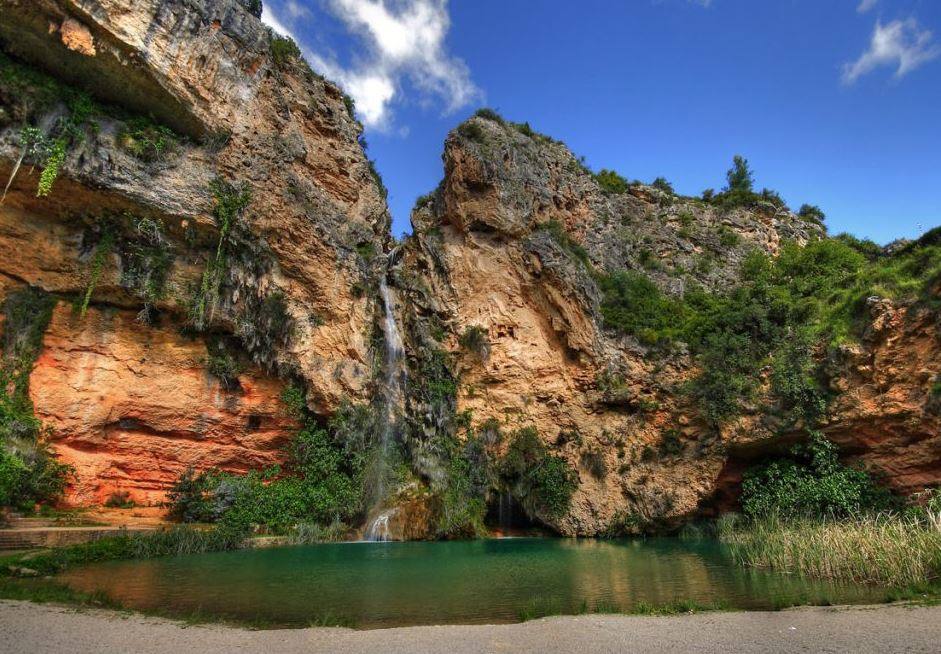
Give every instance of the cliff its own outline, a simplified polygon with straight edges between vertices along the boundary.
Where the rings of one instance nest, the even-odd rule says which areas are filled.
[[[877,252],[860,243],[829,238],[814,215],[795,215],[771,192],[698,198],[680,197],[666,184],[629,183],[612,173],[593,174],[561,143],[484,110],[451,132],[444,147],[444,181],[413,210],[413,235],[394,245],[384,189],[365,153],[349,98],[306,66],[294,45],[261,25],[255,3],[232,0],[0,0],[0,179],[10,182],[0,206],[0,300],[4,306],[2,381],[9,395],[38,418],[58,460],[75,468],[64,499],[74,505],[99,505],[119,490],[138,503],[157,504],[187,468],[244,474],[283,463],[301,423],[324,426],[336,414],[348,415],[330,433],[354,480],[330,497],[352,498],[372,470],[388,495],[346,512],[361,519],[384,507],[394,535],[415,538],[479,534],[485,514],[507,507],[569,536],[671,529],[690,519],[734,508],[745,469],[819,430],[839,446],[846,462],[867,467],[901,496],[941,482],[938,283],[921,288],[927,242]],[[12,441],[39,428],[19,417],[8,430]],[[385,311],[403,337],[404,355],[393,341]],[[903,294],[878,267],[906,277]]]
[[[626,269],[653,281],[665,296],[681,296],[692,288],[708,294],[724,293],[737,284],[743,260],[756,249],[774,258],[783,242],[804,244],[826,238],[821,226],[770,202],[733,210],[638,183],[610,192],[560,143],[484,111],[451,133],[445,145],[445,178],[435,192],[420,201],[413,214],[414,235],[407,240],[396,272],[413,310],[410,353],[438,347],[453,353],[453,375],[458,381],[453,411],[481,429],[497,427],[505,434],[533,426],[548,449],[577,470],[577,487],[567,512],[539,517],[567,535],[663,527],[734,505],[742,470],[761,458],[783,452],[800,430],[781,428],[765,383],[761,398],[739,416],[713,425],[687,391],[702,364],[681,342],[664,349],[605,324],[603,280]],[[930,410],[932,385],[939,371],[937,313],[872,300],[870,322],[861,341],[830,352],[826,379],[835,395],[822,429],[852,461],[870,468],[899,493],[909,493],[937,483],[941,469],[941,437],[937,415]],[[477,332],[483,345],[468,348],[468,335]],[[425,424],[422,434],[434,434],[433,425]]]
[[[369,342],[375,308],[376,254],[383,252],[390,224],[383,193],[358,140],[361,130],[340,90],[315,74],[238,1],[5,1],[0,4],[0,46],[4,54],[0,102],[0,179],[13,181],[0,208],[0,275],[4,296],[30,285],[51,294],[58,303],[29,387],[37,414],[53,431],[54,450],[78,471],[69,502],[100,502],[114,489],[129,490],[136,501],[160,500],[165,489],[188,465],[244,471],[275,460],[293,422],[286,416],[279,397],[286,380],[295,379],[307,389],[307,403],[316,414],[329,415],[344,401],[367,398],[372,375]],[[58,141],[64,145],[55,185],[36,194]]]

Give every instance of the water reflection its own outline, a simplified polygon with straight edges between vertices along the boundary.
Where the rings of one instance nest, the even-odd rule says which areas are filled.
[[[877,599],[872,591],[863,587],[829,584],[735,567],[721,545],[713,542],[684,542],[672,539],[607,541],[548,539],[510,539],[460,542],[338,544],[225,553],[143,561],[102,564],[68,572],[62,579],[80,590],[102,590],[131,608],[170,610],[184,615],[195,612],[242,620],[262,620],[289,625],[303,625],[326,615],[343,618],[365,628],[412,624],[507,622],[517,620],[520,611],[535,600],[570,613],[602,603],[629,610],[642,601],[656,606],[679,600],[692,600],[702,604],[722,603],[732,608],[760,609],[797,601],[863,602]]]

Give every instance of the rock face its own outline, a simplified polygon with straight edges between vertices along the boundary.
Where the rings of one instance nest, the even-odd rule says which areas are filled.
[[[132,311],[96,307],[79,320],[67,305],[59,303],[44,339],[44,348],[31,376],[32,395],[38,416],[52,430],[54,447],[62,460],[76,468],[69,500],[81,504],[102,504],[114,491],[126,491],[140,503],[163,502],[165,489],[189,467],[204,469],[215,467],[236,472],[247,472],[279,463],[281,448],[296,426],[286,414],[279,398],[283,384],[256,368],[243,373],[229,388],[206,371],[206,349],[203,342],[183,337],[175,329],[154,327],[143,333]]]
[[[644,184],[608,194],[563,144],[497,118],[475,117],[454,131],[445,143],[443,182],[413,212],[414,235],[394,250],[383,189],[364,152],[350,104],[338,88],[315,74],[257,19],[257,2],[235,0],[0,0],[0,180],[11,180],[0,207],[0,301],[40,288],[55,304],[32,369],[28,393],[58,455],[77,471],[66,498],[71,504],[98,505],[120,490],[139,503],[160,503],[170,484],[188,467],[246,472],[282,462],[282,447],[297,428],[281,398],[288,385],[305,388],[308,408],[325,419],[345,403],[379,398],[380,277],[388,272],[410,369],[406,388],[407,450],[414,471],[391,513],[390,530],[403,539],[431,536],[448,499],[436,494],[445,439],[462,419],[472,426],[497,425],[505,433],[534,426],[545,448],[577,470],[577,488],[566,513],[533,516],[566,535],[589,535],[632,524],[677,525],[693,516],[733,507],[743,469],[781,444],[754,414],[716,431],[678,389],[697,372],[693,358],[682,349],[654,357],[640,341],[605,330],[600,314],[602,295],[593,272],[640,271],[668,295],[680,296],[691,281],[712,292],[729,288],[749,250],[776,254],[784,241],[803,243],[823,236],[822,228],[774,205],[727,211]],[[870,328],[860,343],[840,349],[826,364],[836,396],[823,429],[850,459],[877,470],[901,493],[941,482],[941,409],[935,388],[941,366],[938,317],[929,311],[872,299]],[[476,333],[478,348],[461,342]]]
[[[309,408],[326,417],[345,400],[360,401],[371,395],[372,364],[369,341],[377,305],[373,289],[390,231],[383,191],[357,139],[361,130],[339,89],[311,72],[299,58],[272,53],[273,34],[238,1],[167,2],[160,0],[3,0],[0,4],[0,44],[11,72],[0,96],[0,175],[6,181],[26,154],[0,209],[1,287],[6,294],[30,284],[61,298],[30,387],[38,414],[55,429],[55,449],[80,470],[69,501],[96,502],[114,486],[127,488],[138,502],[157,499],[185,465],[242,470],[279,460],[279,443],[290,433],[278,397],[285,380],[295,378],[307,388]],[[97,104],[68,147],[49,197],[36,197],[40,165],[24,143],[22,126],[32,123],[54,137],[76,89],[88,93]],[[227,392],[207,374],[208,349],[221,338],[243,362],[238,392]],[[153,118],[173,144],[155,157],[133,150],[154,132],[139,133],[141,117]],[[220,253],[208,309],[195,318],[202,330],[195,337],[179,335],[194,324],[194,300]],[[68,317],[65,300],[79,304],[90,287],[90,309],[82,319]],[[222,203],[244,191],[249,200],[229,217]],[[25,65],[58,81],[37,83],[34,72],[20,73]],[[160,293],[148,286],[160,272]]]
[[[445,178],[437,190],[419,203],[413,215],[414,234],[405,245],[398,277],[416,315],[410,351],[439,345],[453,352],[460,381],[457,412],[470,411],[476,425],[496,421],[504,432],[534,425],[547,446],[578,470],[578,487],[567,515],[541,518],[565,534],[592,535],[628,519],[650,524],[677,524],[734,497],[743,467],[756,456],[770,452],[769,431],[747,417],[716,432],[678,390],[694,373],[692,360],[681,352],[654,358],[639,342],[604,330],[599,312],[600,292],[588,270],[640,270],[665,291],[680,294],[690,276],[707,289],[718,290],[729,286],[747,250],[757,248],[774,255],[783,240],[802,242],[822,236],[820,227],[781,209],[722,212],[700,202],[673,197],[652,187],[633,186],[628,194],[606,195],[565,146],[514,124],[476,117],[453,132],[445,143]],[[932,319],[906,321],[904,309],[885,308],[873,323],[871,339],[834,364],[833,380],[847,390],[837,402],[825,431],[852,456],[886,474],[886,481],[903,492],[938,483],[941,472],[941,438],[936,417],[925,410],[928,387],[939,371],[937,326]],[[458,343],[469,328],[481,328],[486,336],[486,352],[469,352]]]

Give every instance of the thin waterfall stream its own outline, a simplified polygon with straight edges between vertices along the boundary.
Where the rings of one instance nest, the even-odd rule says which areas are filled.
[[[380,284],[380,293],[384,310],[383,328],[385,347],[385,376],[383,392],[384,411],[376,470],[374,501],[370,514],[372,518],[364,538],[369,541],[389,541],[389,519],[395,514],[395,508],[390,509],[383,506],[388,489],[386,487],[390,451],[399,419],[399,410],[403,403],[406,374],[404,363],[404,346],[395,315],[395,301],[393,293],[383,275]]]

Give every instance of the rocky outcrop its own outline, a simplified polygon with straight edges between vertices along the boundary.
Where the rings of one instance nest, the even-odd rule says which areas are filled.
[[[138,500],[156,500],[185,465],[243,470],[279,460],[279,444],[291,433],[278,398],[284,380],[295,378],[306,390],[312,411],[327,417],[345,400],[361,401],[371,395],[372,363],[369,341],[377,303],[373,292],[390,227],[383,192],[358,140],[361,129],[340,89],[313,73],[298,56],[273,51],[274,34],[236,0],[165,2],[158,0],[4,0],[0,5],[0,44],[9,73],[0,96],[0,178],[13,181],[0,208],[0,277],[5,294],[30,285],[61,298],[30,386],[37,412],[55,431],[55,449],[79,470],[69,501],[97,501],[113,487],[128,488]],[[59,134],[76,92],[88,93],[94,105],[67,143],[58,178],[48,197],[36,197],[44,155],[31,152],[22,127],[36,125],[49,140]],[[236,392],[228,392],[207,373],[208,348],[223,338],[233,357],[244,360]],[[86,316],[69,316],[67,301],[80,306],[91,288]],[[167,139],[160,152],[141,152],[150,137]],[[195,310],[213,265],[209,302]]]
[[[475,425],[498,423],[505,433],[533,425],[551,451],[564,457],[578,472],[578,487],[567,515],[541,518],[565,534],[589,535],[625,525],[675,525],[734,497],[743,467],[756,457],[780,449],[782,441],[751,415],[717,430],[705,423],[680,389],[694,372],[694,361],[682,351],[653,357],[641,343],[604,329],[599,311],[601,294],[590,271],[641,271],[667,293],[681,294],[690,280],[710,290],[725,290],[733,282],[746,252],[756,248],[774,256],[784,240],[803,242],[824,235],[820,226],[777,207],[728,211],[639,184],[619,194],[605,194],[589,171],[562,145],[523,126],[477,116],[452,132],[445,145],[445,179],[434,193],[420,201],[413,214],[414,235],[405,244],[397,282],[409,298],[414,316],[411,351],[438,346],[453,353],[459,385],[456,413],[470,411]],[[886,481],[903,492],[938,483],[940,473],[938,420],[925,410],[927,388],[939,371],[937,327],[911,323],[896,314],[875,319],[872,338],[835,365],[834,384],[844,389],[825,431],[850,455],[885,472]],[[471,352],[459,342],[468,329],[482,329],[486,342],[485,351]]]

